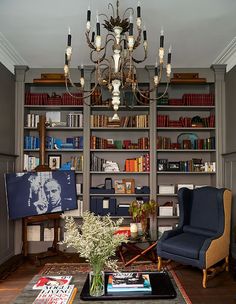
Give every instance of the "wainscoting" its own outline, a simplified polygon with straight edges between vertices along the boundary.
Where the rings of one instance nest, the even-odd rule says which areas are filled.
[[[8,211],[6,198],[4,174],[7,173],[14,172],[15,164],[15,160],[16,156],[14,155],[0,153],[0,211],[1,209],[0,216],[0,265],[14,255],[14,222],[8,220]]]

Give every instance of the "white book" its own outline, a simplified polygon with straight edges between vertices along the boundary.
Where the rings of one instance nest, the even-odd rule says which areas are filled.
[[[24,154],[24,163],[23,170],[25,171],[29,171],[29,155],[28,154]]]

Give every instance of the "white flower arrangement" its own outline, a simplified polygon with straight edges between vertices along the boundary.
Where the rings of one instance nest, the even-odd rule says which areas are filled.
[[[117,269],[117,260],[110,258],[115,255],[116,250],[122,242],[127,242],[127,237],[123,234],[115,234],[115,232],[119,227],[123,221],[123,218],[118,219],[116,222],[111,219],[109,215],[101,217],[102,216],[96,216],[88,211],[83,213],[83,221],[81,225],[78,225],[72,217],[65,217],[65,225],[66,233],[65,240],[61,243],[66,245],[68,247],[72,247],[79,253],[81,257],[84,257],[91,266],[93,268],[103,269],[104,266],[106,266],[114,271],[118,270]]]

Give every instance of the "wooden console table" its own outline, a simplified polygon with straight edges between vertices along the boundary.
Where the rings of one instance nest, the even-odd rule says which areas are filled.
[[[27,229],[27,225],[29,224],[53,220],[54,226],[53,224],[54,232],[54,238],[52,246],[54,252],[57,252],[58,250],[58,231],[60,220],[60,213],[51,213],[53,214],[48,214],[33,216],[31,216],[23,218],[22,225],[23,246],[23,255],[26,257],[28,254],[28,248]]]

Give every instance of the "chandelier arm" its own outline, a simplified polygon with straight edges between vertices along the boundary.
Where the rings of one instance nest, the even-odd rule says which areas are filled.
[[[134,14],[134,9],[132,7],[128,7],[125,11],[123,15],[123,19],[125,19],[125,16],[128,11],[132,11],[132,14]]]
[[[134,44],[133,49],[135,49],[140,45],[141,41],[141,35],[142,31],[139,27],[138,32],[138,34],[136,39],[135,40]]]
[[[144,49],[145,53],[144,54],[144,58],[140,60],[136,59],[132,56],[132,60],[136,63],[138,64],[144,62],[147,58],[147,51],[148,50]]]
[[[67,79],[66,82],[66,90],[68,94],[72,97],[76,99],[83,99],[84,104],[85,104],[90,107],[91,107],[91,104],[88,103],[84,100],[90,97],[94,92],[97,87],[98,83],[96,84],[95,85],[88,95],[84,95],[80,97],[81,96],[77,96],[70,92],[70,88],[69,90]],[[89,92],[87,91],[81,91],[84,92]],[[78,89],[78,88],[76,85],[75,87]]]
[[[96,48],[92,43],[89,37],[89,31],[87,31],[85,32],[87,43],[88,45],[91,49],[96,50]]]
[[[104,13],[101,13],[97,16],[103,16],[108,20],[109,20],[108,16]]]
[[[96,50],[96,48],[91,51],[90,54],[90,59],[94,64],[98,64],[98,63],[103,61],[105,58],[106,57],[107,45],[110,41],[114,41],[112,42],[116,41],[114,40],[114,36],[112,34],[108,33],[106,36],[106,40],[103,48],[98,52]],[[93,59],[93,54],[94,52],[98,53],[99,53],[104,50],[104,53],[101,58],[99,58],[96,60]],[[108,39],[109,36],[112,36],[112,38]]]
[[[112,3],[109,3],[108,6],[108,11],[110,7],[111,8],[113,13],[113,17],[115,17],[115,12],[114,7]],[[109,20],[109,18],[106,19]]]

